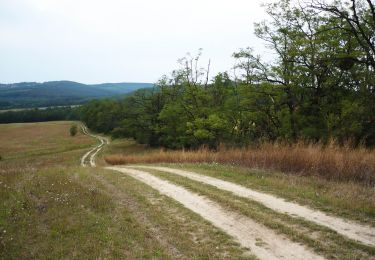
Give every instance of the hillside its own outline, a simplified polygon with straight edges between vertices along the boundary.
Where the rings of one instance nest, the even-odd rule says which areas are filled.
[[[4,109],[28,107],[39,107],[67,105],[81,104],[89,100],[97,98],[110,97],[126,94],[141,88],[150,88],[154,84],[148,83],[107,83],[90,85],[69,81],[53,81],[44,83],[30,82],[26,82],[10,84],[0,84],[0,109]]]
[[[106,136],[93,133],[83,125],[74,137],[69,134],[72,125],[80,126],[79,122],[65,121],[22,124],[0,124],[0,221],[0,259],[53,259],[57,258],[98,259],[321,259],[375,259],[375,191],[373,187],[362,182],[349,182],[308,175],[294,174],[267,169],[244,167],[238,159],[229,164],[192,162],[204,158],[203,151],[185,151],[182,157],[178,151],[163,151],[125,139],[112,140]],[[341,157],[345,164],[361,157],[356,155],[359,151],[348,151],[351,155]],[[178,160],[178,164],[163,159],[163,165],[159,164],[166,153]],[[112,165],[114,157],[124,160],[122,165]],[[336,157],[323,156],[333,164]],[[368,156],[375,156],[374,150],[367,150]],[[215,153],[223,159],[223,151]]]

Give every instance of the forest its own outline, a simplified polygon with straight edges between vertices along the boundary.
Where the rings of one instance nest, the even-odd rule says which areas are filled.
[[[67,106],[83,104],[90,100],[113,97],[122,97],[131,92],[138,89],[152,87],[153,84],[147,83],[113,83],[91,84],[86,84],[70,81],[48,81],[43,83],[33,82],[25,82],[9,84],[0,84],[0,110],[5,110],[21,108],[29,108]]]
[[[0,112],[0,124],[11,123],[18,123],[39,122],[54,121],[75,120],[79,120],[79,114],[77,109],[73,107],[67,107],[54,107],[42,109],[34,108],[36,109],[31,109],[19,110]]]
[[[118,137],[127,137],[152,146],[161,146],[175,149],[182,148],[196,148],[204,146],[215,149],[220,145],[237,147],[266,142],[281,142],[294,143],[300,141],[325,144],[333,141],[339,144],[361,145],[370,147],[375,145],[375,3],[371,0],[354,0],[329,2],[320,0],[294,1],[283,0],[264,6],[268,16],[267,21],[261,21],[255,25],[255,35],[262,39],[274,56],[272,62],[268,62],[250,47],[238,50],[233,54],[234,62],[233,70],[217,74],[213,78],[210,74],[210,63],[201,65],[201,50],[195,55],[189,55],[179,60],[180,67],[167,76],[163,76],[152,89],[140,90],[122,100],[109,100],[93,101],[79,108],[82,119],[91,129]]]

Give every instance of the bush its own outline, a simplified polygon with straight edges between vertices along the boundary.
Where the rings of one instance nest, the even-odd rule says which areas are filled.
[[[72,125],[70,128],[70,134],[71,136],[75,136],[77,133],[77,125]]]

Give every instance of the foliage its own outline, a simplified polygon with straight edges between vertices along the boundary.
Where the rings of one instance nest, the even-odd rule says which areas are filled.
[[[373,61],[375,57],[375,14],[372,1],[356,0],[331,3],[321,0],[308,0],[303,5],[300,1],[280,0],[279,2],[266,5],[265,9],[271,19],[256,24],[255,34],[264,41],[274,54],[274,60],[270,63],[265,61],[250,48],[242,49],[233,54],[235,61],[232,75],[224,71],[209,81],[210,62],[205,69],[200,66],[201,51],[195,56],[188,55],[179,61],[181,66],[168,77],[164,76],[151,91],[139,91],[121,101],[104,100],[92,102],[82,108],[82,119],[94,130],[111,134],[116,137],[122,136],[134,138],[141,143],[172,148],[194,148],[205,146],[215,149],[221,144],[229,146],[243,146],[276,141],[296,142],[300,140],[311,142],[327,143],[331,140],[344,144],[350,142],[354,145],[375,146],[375,67]]]
[[[0,109],[26,108],[35,107],[67,106],[77,104],[82,104],[90,100],[97,98],[115,97],[119,95],[125,95],[137,89],[144,88],[149,88],[153,85],[149,83],[107,83],[92,85],[88,85],[70,81],[51,81],[49,82],[40,83],[34,82],[28,82],[9,84],[0,84]]]
[[[78,125],[74,124],[70,127],[69,132],[70,132],[70,136],[74,137],[77,133],[77,126]]]
[[[4,112],[0,112],[0,124],[7,123],[18,123],[39,122],[54,121],[71,120],[75,120],[79,119],[79,115],[76,108],[68,107],[54,107],[56,108],[38,109],[31,109],[8,111]]]

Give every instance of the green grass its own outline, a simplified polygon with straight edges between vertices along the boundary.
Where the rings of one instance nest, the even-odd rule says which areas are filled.
[[[2,256],[7,259],[30,258],[90,258],[127,257],[138,258],[158,256],[162,257],[166,255],[159,244],[145,235],[147,232],[125,207],[118,208],[110,197],[97,188],[97,183],[90,175],[88,170],[73,168],[61,171],[53,169],[32,174],[25,171],[9,175],[1,175],[2,188],[0,195],[2,199],[2,210],[0,214],[0,228],[2,232],[1,241]]]
[[[0,259],[54,259],[58,258],[79,259],[173,259],[177,258],[188,259],[253,259],[233,239],[181,205],[128,176],[115,172],[98,168],[83,168],[79,166],[81,156],[97,141],[80,134],[75,137],[68,136],[71,122],[0,125],[0,139],[4,141],[5,146],[0,149],[8,158],[0,162]],[[115,141],[107,150],[116,149],[125,145],[122,141]],[[37,144],[42,132],[45,137],[45,143]],[[18,156],[19,151],[23,156]]]
[[[189,170],[230,181],[250,188],[279,196],[288,200],[320,210],[330,214],[364,223],[375,227],[375,190],[373,185],[366,185],[360,182],[348,181],[329,180],[315,175],[305,176],[297,174],[286,174],[281,172],[248,168],[235,165],[224,165],[216,163],[187,163],[179,164],[165,163],[160,165],[174,167]],[[150,153],[152,158],[152,150],[129,141],[123,142],[119,140],[116,149],[107,150],[106,154],[107,158],[125,155],[129,157],[139,158]]]
[[[319,177],[309,176],[302,176],[286,174],[281,173],[233,166],[228,166],[217,164],[204,164],[160,164],[165,166],[188,170],[236,183],[250,188],[279,196],[291,201],[294,201],[331,214],[361,222],[375,227],[375,191],[374,187],[367,186],[352,182],[346,182],[328,181]]]
[[[325,257],[335,259],[366,259],[375,258],[375,248],[370,247],[359,244],[344,237],[329,229],[299,218],[293,218],[285,214],[277,213],[254,201],[236,196],[229,192],[218,189],[212,186],[208,185],[180,176],[168,173],[147,169],[147,171],[152,173],[157,176],[184,187],[194,192],[205,196],[221,205],[231,211],[237,212],[249,217],[271,229],[288,237],[293,241],[307,245],[312,248],[318,253],[323,254]]]
[[[248,259],[253,259],[254,257],[244,255],[243,251],[238,244],[230,237],[216,228],[196,214],[185,208],[175,201],[166,196],[162,196],[155,190],[125,174],[122,174],[116,171],[108,171],[100,175],[104,182],[110,183],[109,187],[112,192],[116,192],[121,191],[120,196],[126,196],[128,203],[137,205],[137,214],[141,214],[138,218],[140,219],[147,218],[149,223],[157,223],[158,228],[157,232],[159,237],[163,238],[167,244],[172,245],[180,254],[176,256],[183,256],[189,259],[219,259],[226,258],[235,259],[239,258]]]
[[[229,236],[180,204],[125,174],[98,168],[83,168],[79,166],[81,156],[99,141],[81,134],[70,138],[69,131],[72,122],[50,122],[46,123],[0,125],[0,154],[4,158],[0,163],[0,259],[74,258],[168,259],[231,259],[254,258]],[[375,226],[375,189],[355,183],[327,181],[313,176],[307,177],[214,164],[163,164],[167,166],[189,170],[230,181],[258,190],[277,195],[328,212]],[[337,259],[374,259],[374,249],[353,242],[328,229],[300,219],[296,219],[270,210],[256,202],[235,196],[230,193],[178,176],[153,172],[158,176],[183,186],[197,193],[207,196],[229,210],[241,213],[293,240],[307,245],[328,258]],[[153,150],[128,140],[115,140],[99,154],[98,165],[105,166],[103,157],[108,154],[145,154]]]

